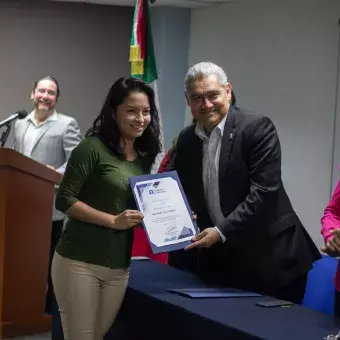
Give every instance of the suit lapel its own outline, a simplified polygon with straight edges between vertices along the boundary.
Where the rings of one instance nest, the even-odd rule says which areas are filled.
[[[224,129],[222,140],[219,163],[219,180],[221,180],[226,173],[226,169],[227,169],[232,151],[235,138],[236,128],[236,122],[235,115],[236,114],[234,107],[231,106],[230,110],[229,110],[227,118]]]
[[[189,151],[192,156],[186,161],[184,161],[187,168],[190,169],[188,175],[191,180],[192,186],[191,192],[195,194],[191,198],[193,203],[194,202],[196,203],[192,206],[194,210],[204,211],[206,208],[204,189],[203,180],[203,141],[197,136],[193,129],[193,142],[189,147]]]
[[[197,143],[192,148],[192,150],[197,150],[196,159],[197,161],[195,165],[195,172],[197,171],[198,174],[202,183],[202,188],[203,186],[203,161],[202,163],[203,157],[203,142],[199,137],[195,135],[195,143]]]
[[[53,124],[56,121],[46,121],[41,128],[39,133],[34,143],[31,153],[31,155],[34,151],[39,142],[44,135]]]
[[[189,185],[191,194],[194,192],[193,196],[196,196],[191,198],[192,201],[199,202],[199,201],[204,202],[203,177],[203,166],[202,162],[203,158],[203,142],[195,133],[195,125],[190,128],[192,129],[190,138],[186,139],[184,147],[183,146],[184,151],[183,153],[185,156],[181,158],[179,163],[181,168],[180,171],[185,174],[186,183],[190,183]]]
[[[18,151],[21,153],[23,153],[23,151],[24,139],[27,132],[28,128],[30,124],[30,122],[28,118],[25,118],[25,120],[22,125],[21,130],[22,128],[22,133],[20,133],[21,138],[20,138]]]

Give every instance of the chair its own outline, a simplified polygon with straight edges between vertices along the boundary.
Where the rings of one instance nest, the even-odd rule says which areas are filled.
[[[314,263],[312,270],[308,273],[308,279],[304,299],[302,304],[306,307],[326,314],[333,315],[333,304],[335,287],[334,284],[334,279],[336,271],[338,259],[334,258],[324,255],[321,259]]]

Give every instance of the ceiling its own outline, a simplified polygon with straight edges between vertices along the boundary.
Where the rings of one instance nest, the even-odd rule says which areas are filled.
[[[156,0],[156,3],[152,6],[166,6],[177,7],[192,8],[205,7],[223,3],[237,1],[235,0]],[[51,1],[74,2],[84,3],[101,4],[109,5],[124,6],[133,6],[136,4],[136,0],[51,0]]]

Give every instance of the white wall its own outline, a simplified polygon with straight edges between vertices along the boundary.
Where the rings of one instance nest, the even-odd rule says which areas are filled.
[[[234,88],[239,106],[270,116],[277,127],[283,148],[283,178],[286,189],[298,214],[317,245],[321,245],[320,226],[320,218],[330,195],[333,145],[333,133],[336,91],[340,2],[336,0],[240,0],[207,9],[192,10],[189,64],[209,59],[226,69]]]
[[[340,179],[340,82],[340,33],[339,35],[339,51],[337,77],[337,94],[335,102],[335,110],[336,114],[334,118],[334,136],[333,144],[334,142],[333,158],[332,181],[331,193],[333,192]],[[340,32],[340,18],[339,20],[339,34]]]
[[[160,7],[154,7],[151,12],[152,20],[152,26],[158,72],[159,96],[164,132],[165,146],[166,150],[171,147],[173,138],[176,137],[183,128],[183,121],[185,114],[185,108],[186,106],[184,94],[183,80],[188,67],[188,57],[190,24],[190,10],[182,8]]]

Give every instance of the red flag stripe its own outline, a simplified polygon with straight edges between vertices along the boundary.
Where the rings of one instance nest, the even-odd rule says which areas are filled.
[[[146,52],[146,48],[147,28],[147,20],[145,2],[150,0],[140,0],[138,6],[138,11],[137,20],[138,24],[137,29],[137,34],[138,44],[140,47],[140,55],[142,60],[146,59],[145,58]]]

